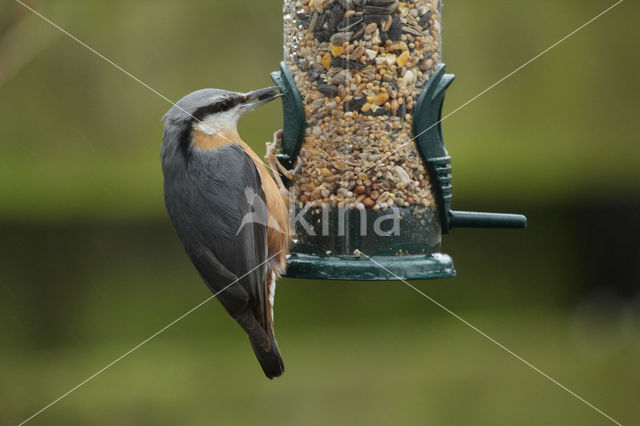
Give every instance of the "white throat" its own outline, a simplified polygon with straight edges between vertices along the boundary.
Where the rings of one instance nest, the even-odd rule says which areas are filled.
[[[197,128],[206,134],[211,135],[218,133],[222,133],[229,130],[233,130],[237,129],[237,124],[241,115],[240,106],[237,106],[225,112],[216,113],[205,116],[204,119],[197,123]]]

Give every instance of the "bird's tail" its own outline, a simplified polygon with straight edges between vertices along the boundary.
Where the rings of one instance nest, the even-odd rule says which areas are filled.
[[[270,379],[281,376],[284,372],[284,364],[281,356],[272,330],[265,331],[261,324],[256,319],[250,310],[246,310],[242,316],[243,318],[235,318],[244,329],[248,336],[255,354],[266,376]]]
[[[266,376],[270,379],[281,376],[284,372],[284,364],[273,333],[269,333],[269,348],[268,350],[259,344],[259,341],[254,340],[250,334],[251,345],[258,360]]]

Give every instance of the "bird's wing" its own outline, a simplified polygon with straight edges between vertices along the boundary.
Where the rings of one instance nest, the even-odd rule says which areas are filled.
[[[268,266],[267,261],[267,234],[266,221],[254,220],[243,223],[243,218],[253,211],[245,192],[249,188],[264,202],[265,198],[260,175],[255,165],[247,153],[237,145],[230,144],[199,158],[193,158],[182,176],[174,182],[165,182],[167,207],[175,228],[196,268],[212,292],[217,293],[237,279],[237,283],[222,292],[218,298],[226,309],[244,328],[251,327],[251,318],[245,316],[249,311],[265,332],[269,333],[267,289]]]

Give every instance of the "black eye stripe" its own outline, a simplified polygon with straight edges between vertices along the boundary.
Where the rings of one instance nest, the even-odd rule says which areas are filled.
[[[227,111],[235,107],[240,103],[241,99],[236,97],[230,98],[222,98],[216,101],[215,103],[201,107],[196,110],[193,115],[197,120],[201,120],[208,115],[222,112]]]

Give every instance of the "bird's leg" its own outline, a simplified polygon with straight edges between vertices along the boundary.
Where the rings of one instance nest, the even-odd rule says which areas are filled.
[[[275,153],[279,148],[281,143],[282,137],[282,130],[278,130],[278,131],[274,133],[274,138],[272,142],[267,144],[266,160],[267,160],[270,166],[272,166],[272,172],[275,168],[277,171],[288,179],[291,180],[293,176],[290,171],[283,166],[275,157]]]
[[[286,176],[288,174],[283,173],[283,169],[286,170],[281,164],[276,157],[275,154],[280,145],[280,143],[282,136],[282,129],[274,133],[273,142],[267,142],[266,145],[265,162],[271,170],[274,179],[283,196],[288,196],[288,190],[281,178],[280,173]]]
[[[302,164],[300,157],[297,158],[295,166],[292,170],[290,170],[283,166],[278,160],[275,155],[276,152],[280,146],[282,138],[282,129],[274,133],[274,138],[272,142],[266,142],[267,147],[265,157],[265,161],[271,170],[277,185],[283,195],[288,195],[288,189],[284,184],[279,174],[281,174],[289,180],[293,180],[294,176],[300,171]]]
[[[290,171],[287,172],[292,176],[287,178],[291,180],[294,176],[298,174],[302,166],[302,159],[298,155],[294,168]]]
[[[294,176],[298,173],[302,165],[302,161],[298,155],[294,168],[290,170],[284,167],[279,161],[275,161],[275,164],[280,173],[284,176],[289,180],[293,180]],[[269,150],[271,150],[272,156],[279,147],[281,143],[282,137],[282,129],[274,133],[274,141],[268,145],[268,150],[267,155],[269,155]]]

